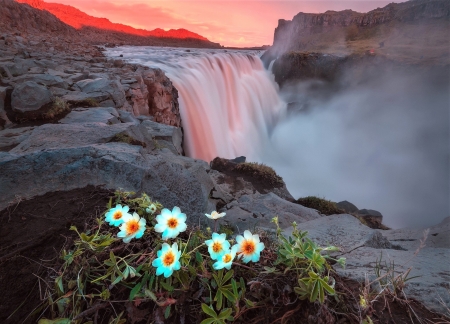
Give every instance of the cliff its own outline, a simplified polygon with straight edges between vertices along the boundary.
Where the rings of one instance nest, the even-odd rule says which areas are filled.
[[[289,51],[309,51],[341,55],[356,54],[362,54],[367,50],[375,49],[379,52],[393,56],[403,56],[412,57],[419,51],[440,48],[443,53],[447,51],[449,40],[448,36],[450,11],[450,2],[446,0],[412,0],[402,3],[392,3],[382,8],[378,8],[366,13],[360,13],[350,10],[338,11],[329,11],[319,14],[304,13],[300,12],[290,21],[280,19],[274,34],[274,40],[273,45],[263,58],[266,63]],[[418,57],[423,56],[422,52]]]

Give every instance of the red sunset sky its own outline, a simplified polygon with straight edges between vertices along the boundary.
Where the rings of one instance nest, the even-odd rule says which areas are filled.
[[[342,1],[337,0],[319,1],[284,1],[248,0],[244,1],[230,0],[226,1],[220,0],[205,0],[201,1],[181,0],[152,1],[146,0],[46,0],[44,1],[71,5],[93,16],[107,18],[113,22],[126,24],[136,28],[151,30],[156,28],[171,29],[184,28],[199,34],[214,42],[218,42],[226,46],[236,46],[240,47],[268,45],[272,44],[274,30],[280,18],[291,20],[299,11],[317,13],[328,10],[338,10],[351,9],[361,12],[366,12],[375,8],[384,6],[391,2],[403,2],[401,1],[382,1],[364,0]]]

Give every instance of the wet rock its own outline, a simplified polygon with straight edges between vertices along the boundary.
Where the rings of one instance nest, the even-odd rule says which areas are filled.
[[[52,94],[47,88],[36,83],[31,81],[27,81],[22,83],[15,87],[12,93],[12,109],[16,112],[25,113],[32,112],[36,111],[40,109],[45,105],[52,101]]]

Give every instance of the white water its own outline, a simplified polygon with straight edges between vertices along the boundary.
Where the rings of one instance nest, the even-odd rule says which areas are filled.
[[[185,150],[189,156],[210,161],[216,156],[231,158],[243,155],[250,161],[263,162],[273,167],[283,178],[294,198],[313,195],[336,201],[348,200],[360,208],[379,210],[384,216],[384,224],[396,228],[434,225],[449,215],[449,162],[448,92],[437,84],[428,84],[418,76],[386,76],[362,86],[355,86],[328,96],[315,93],[316,85],[301,83],[285,90],[281,95],[270,72],[265,71],[255,51],[195,50],[142,47],[122,47],[108,50],[108,55],[118,57],[121,53],[127,61],[163,69],[179,91],[179,101],[185,137]],[[287,114],[285,101],[306,102],[311,109],[309,113]]]
[[[118,49],[108,50],[110,55],[114,55],[116,50],[123,54],[125,59],[148,66],[161,68],[171,80],[179,92],[179,98],[180,110],[185,137],[185,150],[188,156],[209,161],[218,156],[226,158],[232,158],[243,155],[252,160],[256,160],[261,156],[263,144],[268,138],[270,131],[285,111],[286,105],[279,97],[277,90],[277,86],[269,74],[264,68],[261,61],[254,51],[197,50],[193,49],[188,52],[184,49],[177,49],[142,47],[122,47]]]

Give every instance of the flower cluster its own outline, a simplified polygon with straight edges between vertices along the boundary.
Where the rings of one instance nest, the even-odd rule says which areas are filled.
[[[251,262],[258,262],[260,258],[260,254],[264,247],[264,243],[260,242],[259,235],[251,233],[249,230],[244,231],[244,236],[239,235],[235,238],[237,243],[230,250],[230,245],[228,241],[226,241],[226,234],[212,233],[212,239],[204,242],[208,247],[208,251],[212,259],[218,261],[213,264],[213,268],[217,270],[225,268],[230,269],[232,263],[236,256],[243,259],[241,260],[245,263]]]
[[[115,208],[110,209],[105,216],[105,220],[112,226],[119,227],[120,231],[117,236],[123,239],[123,242],[128,243],[134,238],[138,239],[142,237],[146,229],[146,221],[144,218],[140,218],[136,212],[132,216],[129,212],[129,207],[118,204]]]
[[[229,270],[235,258],[242,258],[242,262],[246,263],[259,261],[261,252],[264,248],[264,244],[260,240],[258,235],[246,230],[243,236],[239,234],[236,238],[237,244],[231,247],[229,242],[226,239],[226,234],[221,234],[214,232],[210,240],[205,241],[210,257],[214,261],[213,268],[217,270],[225,268]],[[105,215],[105,219],[111,226],[120,227],[120,232],[116,235],[128,244],[133,238],[138,239],[142,237],[146,229],[146,222],[145,218],[141,218],[137,213],[129,214],[129,206],[123,206],[118,204],[115,208],[111,208]],[[187,229],[186,220],[186,214],[182,213],[179,207],[175,206],[171,211],[165,208],[155,218],[157,223],[154,228],[155,231],[162,234],[162,239],[165,241],[176,238],[179,234]],[[181,253],[176,242],[171,245],[167,243],[163,243],[161,248],[157,253],[157,258],[151,263],[156,269],[156,275],[163,275],[167,278],[171,276],[173,272],[181,268],[180,259]],[[214,211],[210,214],[204,214],[209,218],[215,220],[225,216],[227,214]],[[144,210],[149,214],[153,215],[158,210],[154,203]]]

